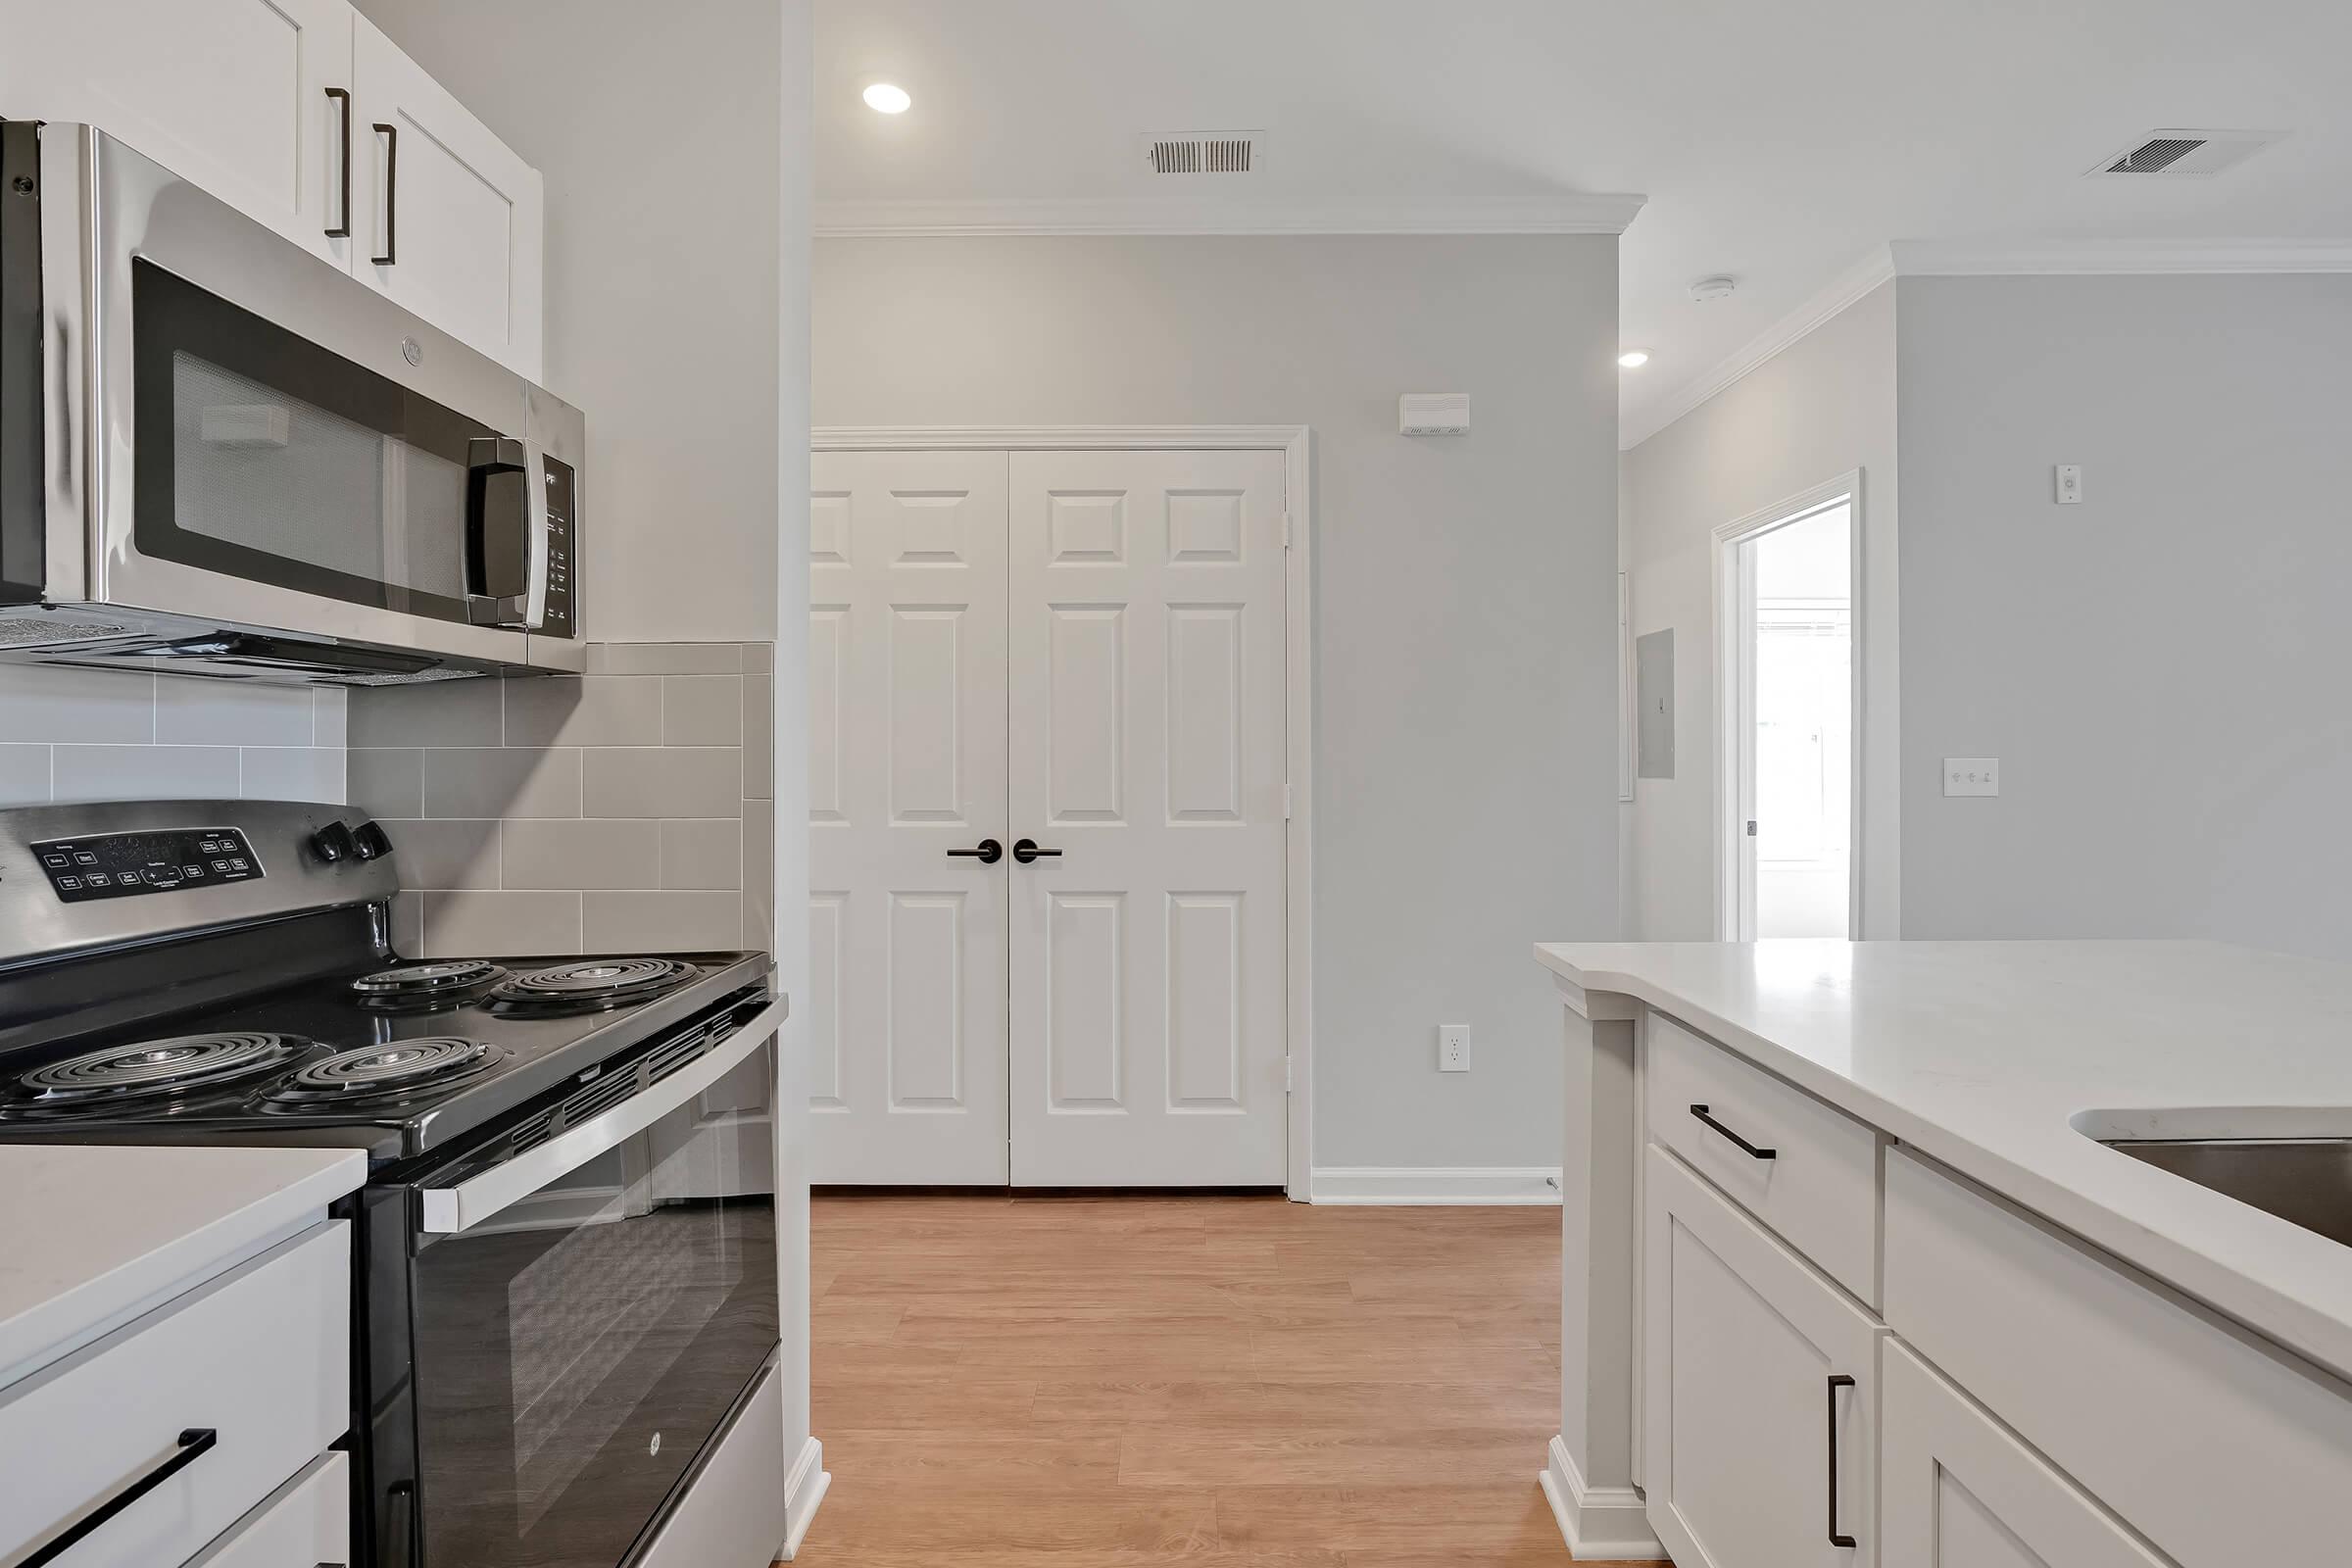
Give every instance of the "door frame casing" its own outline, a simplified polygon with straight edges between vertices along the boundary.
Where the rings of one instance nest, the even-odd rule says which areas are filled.
[[[1849,590],[1851,599],[1849,844],[1847,940],[1860,940],[1864,927],[1866,693],[1869,597],[1865,585],[1865,471],[1858,466],[1777,503],[1715,527],[1710,544],[1714,609],[1713,808],[1715,929],[1717,940],[1740,942],[1741,891],[1736,819],[1740,811],[1740,749],[1733,727],[1740,717],[1746,662],[1741,654],[1739,548],[1742,543],[1843,502],[1849,509]]]
[[[1312,894],[1312,578],[1309,556],[1315,515],[1311,501],[1311,428],[1298,425],[1215,425],[819,426],[810,431],[811,452],[908,451],[1279,451],[1285,455],[1286,678],[1286,1052],[1289,1086],[1286,1106],[1286,1194],[1294,1202],[1309,1200],[1312,1160],[1312,998],[1311,975]]]

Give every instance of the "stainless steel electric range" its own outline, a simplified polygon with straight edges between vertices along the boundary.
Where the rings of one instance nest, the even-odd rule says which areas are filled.
[[[31,808],[0,811],[0,1140],[361,1147],[370,1158],[368,1185],[341,1207],[358,1229],[352,1450],[359,1472],[353,1561],[373,1568],[660,1568],[716,1539],[781,1541],[781,1473],[771,1501],[696,1484],[739,1429],[781,1444],[773,1135],[775,1000],[766,955],[738,953],[406,961],[388,940],[397,844],[361,811],[292,803],[198,801]]]

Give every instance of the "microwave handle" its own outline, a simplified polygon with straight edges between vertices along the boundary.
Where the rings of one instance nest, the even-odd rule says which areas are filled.
[[[466,538],[469,620],[476,624],[536,630],[544,626],[550,576],[551,551],[544,450],[536,441],[508,437],[476,437],[469,440]],[[522,596],[497,597],[479,591],[487,526],[487,477],[500,471],[523,474],[526,586]]]
[[[417,1189],[419,1229],[430,1234],[456,1234],[471,1229],[620,1144],[697,1098],[776,1035],[788,1013],[788,999],[777,997],[700,1058],[580,1125],[452,1186]]]

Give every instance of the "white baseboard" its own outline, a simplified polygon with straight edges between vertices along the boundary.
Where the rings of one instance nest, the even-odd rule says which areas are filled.
[[[786,1511],[787,1533],[779,1560],[789,1561],[797,1555],[830,1484],[830,1474],[822,1468],[822,1453],[820,1441],[811,1436],[806,1442],[792,1468],[786,1484]]]
[[[1548,1462],[1539,1479],[1572,1557],[1578,1560],[1667,1560],[1668,1555],[1648,1526],[1642,1494],[1636,1488],[1591,1488],[1586,1485],[1561,1437],[1554,1435],[1548,1446]]]
[[[1310,1201],[1323,1204],[1385,1205],[1557,1205],[1560,1201],[1558,1167],[1321,1167],[1310,1174]]]

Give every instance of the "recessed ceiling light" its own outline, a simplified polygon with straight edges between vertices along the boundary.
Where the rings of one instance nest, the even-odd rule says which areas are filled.
[[[877,82],[863,88],[862,99],[868,107],[880,113],[894,115],[906,112],[911,105],[910,95],[902,87],[888,82]]]
[[[1647,363],[1649,356],[1646,351],[1631,350],[1619,355],[1617,363],[1622,367],[1628,368],[1640,368]]]

